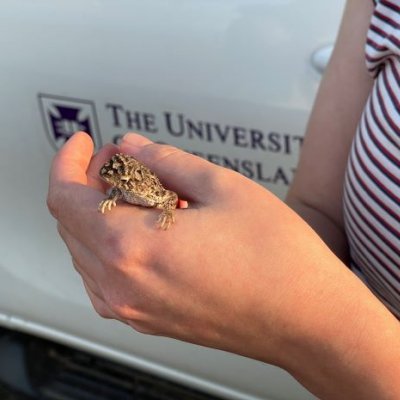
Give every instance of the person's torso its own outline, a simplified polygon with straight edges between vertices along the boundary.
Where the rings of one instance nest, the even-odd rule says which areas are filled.
[[[349,159],[345,183],[344,206],[345,225],[350,247],[351,267],[366,283],[371,289],[390,309],[400,320],[400,1],[383,1],[375,1],[375,7],[367,37],[366,50],[366,61],[368,69],[375,78],[375,82],[354,139]]]

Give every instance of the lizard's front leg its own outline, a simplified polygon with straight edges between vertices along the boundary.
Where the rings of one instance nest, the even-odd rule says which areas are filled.
[[[115,187],[110,190],[107,198],[103,200],[99,203],[98,210],[104,214],[107,208],[111,212],[111,208],[116,206],[116,204],[117,200],[121,199],[123,195],[120,189],[119,189]]]

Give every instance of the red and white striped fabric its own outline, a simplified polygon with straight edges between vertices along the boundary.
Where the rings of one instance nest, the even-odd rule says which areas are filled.
[[[344,200],[344,212],[346,232],[349,240],[351,257],[351,267],[400,320],[400,0],[382,1],[375,1],[375,7],[367,37],[366,48],[366,61],[368,69],[375,79],[374,85],[355,136],[349,159],[345,183]]]

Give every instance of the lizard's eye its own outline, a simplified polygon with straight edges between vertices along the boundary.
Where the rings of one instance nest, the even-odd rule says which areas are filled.
[[[120,177],[121,180],[126,182],[130,180],[130,176],[128,175],[124,175]]]

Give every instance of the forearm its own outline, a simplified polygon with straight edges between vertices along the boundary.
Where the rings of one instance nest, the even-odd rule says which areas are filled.
[[[332,256],[327,269],[323,266],[321,275],[315,279],[313,285],[321,288],[312,292],[306,291],[298,295],[297,305],[292,308],[293,327],[283,347],[285,349],[281,365],[306,387],[323,400],[335,399],[368,400],[394,400],[400,398],[400,326],[398,321],[354,275]]]

